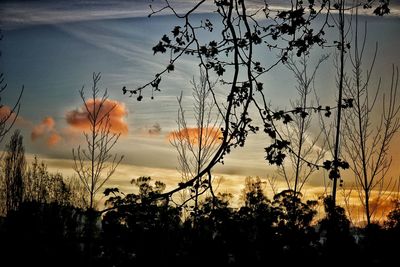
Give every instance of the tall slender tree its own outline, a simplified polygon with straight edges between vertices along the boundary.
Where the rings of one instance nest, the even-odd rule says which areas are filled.
[[[95,197],[98,192],[114,173],[117,167],[124,157],[111,154],[111,150],[117,142],[121,134],[111,132],[110,114],[115,107],[108,108],[105,104],[108,98],[107,90],[101,95],[98,86],[101,77],[100,73],[93,73],[93,84],[91,92],[91,99],[86,99],[83,86],[80,91],[80,95],[87,113],[87,120],[89,124],[89,130],[83,133],[86,141],[86,150],[79,145],[77,149],[73,149],[74,169],[78,175],[88,194],[88,207],[92,210],[95,206]]]
[[[398,87],[399,76],[398,67],[393,67],[389,88],[383,92],[381,90],[381,80],[379,80],[375,93],[371,87],[371,78],[376,57],[377,49],[376,45],[374,56],[370,67],[366,72],[363,66],[363,60],[366,42],[367,27],[365,23],[363,36],[361,40],[359,38],[358,10],[356,10],[353,49],[349,52],[352,69],[352,75],[346,75],[344,82],[344,94],[347,99],[352,99],[354,107],[348,110],[343,116],[345,137],[343,143],[345,155],[348,161],[355,180],[355,186],[365,211],[364,214],[368,225],[371,225],[371,219],[376,210],[380,199],[390,184],[388,177],[388,172],[391,165],[391,158],[389,154],[389,147],[393,138],[400,127],[400,117],[399,119],[400,105],[396,100]],[[377,105],[377,101],[381,101],[382,108],[379,110]],[[371,200],[375,197],[375,205],[371,205]],[[372,196],[374,190],[376,194]]]
[[[289,153],[289,164],[283,164],[278,167],[279,174],[285,179],[288,189],[296,193],[300,192],[306,182],[313,173],[318,170],[318,166],[324,157],[326,152],[325,143],[323,139],[322,130],[314,135],[311,133],[312,121],[312,117],[308,110],[312,105],[311,94],[314,88],[314,84],[318,68],[322,62],[326,60],[328,56],[321,57],[311,71],[308,70],[309,65],[307,56],[303,55],[297,62],[292,55],[286,64],[287,68],[293,73],[297,82],[297,87],[298,99],[292,102],[291,105],[294,110],[298,110],[297,114],[293,117],[293,122],[290,124],[286,124],[282,130],[282,135],[285,139],[290,141],[294,153]]]
[[[5,211],[8,215],[9,212],[18,210],[19,207],[23,200],[24,184],[23,178],[24,176],[26,163],[23,144],[23,138],[19,130],[16,130],[12,136],[9,143],[6,147],[6,152],[5,156],[3,160],[4,178],[3,184],[5,199]]]
[[[189,188],[182,195],[182,202],[186,203],[192,200],[195,214],[198,210],[199,196],[212,186],[211,171],[206,179],[205,175],[201,176],[199,175],[216,151],[220,142],[221,134],[220,130],[221,122],[213,100],[211,97],[211,91],[215,85],[208,83],[204,72],[200,70],[200,77],[198,83],[194,78],[191,82],[193,90],[194,105],[193,109],[194,119],[194,127],[190,127],[189,121],[185,115],[185,110],[183,106],[182,95],[178,98],[178,102],[179,106],[177,123],[178,129],[171,134],[170,142],[174,146],[178,153],[179,168],[182,178],[182,182],[186,182],[196,176],[200,176],[194,182],[193,187]]]
[[[335,8],[338,10],[338,14],[337,18],[333,17],[339,32],[338,48],[337,73],[337,84],[338,92],[336,120],[335,138],[333,154],[333,159],[330,172],[328,177],[333,180],[332,193],[332,205],[326,207],[332,207],[334,210],[336,206],[337,184],[338,180],[341,179],[340,167],[348,168],[345,162],[341,162],[340,156],[342,125],[343,94],[344,83],[345,75],[344,71],[345,65],[345,56],[347,48],[346,45],[347,41],[346,22],[346,18],[345,14],[346,8],[346,0],[340,0],[335,4]]]

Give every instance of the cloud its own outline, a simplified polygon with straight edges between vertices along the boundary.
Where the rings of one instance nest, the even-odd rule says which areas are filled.
[[[57,132],[52,132],[48,138],[47,139],[47,145],[50,147],[54,146],[60,142],[62,138]]]
[[[15,123],[21,126],[28,127],[26,126],[30,126],[30,122],[25,120],[21,115],[17,115],[9,106],[5,105],[4,105],[0,107],[0,122],[3,123],[12,123],[15,119]]]
[[[54,119],[52,117],[48,116],[43,119],[41,123],[33,127],[31,134],[31,137],[32,141],[35,141],[40,138],[46,135],[52,131],[54,129],[55,123]]]
[[[105,116],[109,111],[109,118],[111,127],[110,130],[113,133],[120,133],[123,135],[128,135],[128,126],[124,119],[127,116],[128,112],[124,104],[120,102],[114,100],[106,99],[99,111],[99,119]],[[90,99],[86,101],[87,110],[84,104],[80,108],[66,112],[66,120],[68,124],[71,128],[85,131],[90,129],[90,124],[89,115],[94,113],[94,111],[97,112],[100,106],[101,100],[99,99]]]
[[[32,25],[53,24],[83,21],[88,21],[106,19],[124,18],[147,17],[151,12],[148,0],[137,0],[133,1],[119,0],[90,1],[72,0],[59,0],[57,1],[21,1],[4,3],[2,6],[2,22],[5,28],[14,28]],[[179,13],[183,13],[193,8],[195,3],[186,0],[184,1],[173,1],[174,9]],[[214,4],[209,4],[207,1],[198,8],[198,12],[213,11],[215,8]],[[164,0],[152,0],[151,5],[156,10],[165,6]]]
[[[11,108],[5,105],[4,105],[0,107],[0,120],[2,121],[6,119],[8,118],[6,117],[10,117],[10,119],[11,119],[15,118],[15,113],[12,112]]]
[[[158,124],[160,123],[155,123],[154,125],[147,130],[147,133],[150,135],[158,135],[161,133],[161,129],[162,130],[160,125]]]
[[[222,137],[222,133],[219,129],[211,127],[203,128],[199,128],[193,127],[195,128],[185,128],[178,131],[173,131],[169,133],[167,137],[169,141],[181,141],[189,143],[192,145],[198,145],[200,140],[204,146],[210,145],[216,142],[214,141],[220,142],[220,138]],[[202,136],[200,139],[200,135]]]
[[[31,135],[31,140],[35,142],[39,139],[46,139],[46,144],[50,147],[52,147],[59,143],[62,139],[62,138],[58,133],[55,127],[55,122],[53,118],[49,116],[46,116],[42,121],[42,122],[32,128]]]
[[[77,130],[86,130],[90,129],[88,117],[89,114],[84,106],[77,109],[67,112],[66,119],[69,126],[62,129],[57,129],[55,120],[50,116],[45,117],[39,124],[33,126],[31,132],[31,140],[35,142],[43,139],[45,143],[50,148],[55,146],[62,141],[68,142],[77,139]],[[110,116],[111,131],[117,133],[128,134],[128,127],[123,118],[127,115],[127,111],[124,105],[116,101],[106,100],[99,112],[99,116],[102,117],[111,109]],[[88,100],[87,104],[90,109],[95,103],[98,108],[99,101]],[[0,109],[0,114],[8,114]]]
[[[10,29],[32,25],[52,24],[50,25],[72,22],[122,18],[147,17],[151,12],[149,5],[149,1],[143,0],[130,1],[122,0],[86,1],[76,0],[60,0],[56,1],[8,1],[2,5],[2,27],[6,29]],[[182,14],[192,9],[195,4],[193,1],[181,0],[174,0],[173,7],[176,12]],[[268,2],[269,9],[273,11],[290,9],[290,3],[286,0],[274,0]],[[214,12],[216,7],[212,1],[206,1],[195,10],[199,13]],[[392,0],[390,4],[390,17],[399,16],[400,12],[399,4],[399,0]],[[264,6],[264,1],[258,0],[249,0],[247,9],[255,11]],[[154,0],[150,2],[154,10],[158,10],[165,6],[165,2],[160,0]],[[371,9],[359,11],[368,14],[372,14]],[[171,14],[167,11],[155,15],[164,15]]]

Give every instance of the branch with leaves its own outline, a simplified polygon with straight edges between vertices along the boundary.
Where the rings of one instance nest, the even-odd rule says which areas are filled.
[[[263,127],[265,133],[273,139],[272,144],[266,148],[266,159],[269,163],[281,165],[287,153],[297,153],[286,139],[278,132],[274,122],[278,120],[288,123],[293,120],[287,111],[274,112],[268,104],[269,99],[260,78],[271,69],[278,64],[287,62],[289,53],[294,51],[298,57],[307,54],[314,45],[325,46],[326,42],[324,38],[325,28],[329,26],[328,20],[332,10],[342,10],[342,16],[349,7],[342,5],[331,5],[331,1],[314,2],[292,1],[292,5],[287,9],[274,12],[265,1],[262,6],[248,8],[248,2],[232,0],[214,1],[215,12],[218,16],[220,22],[216,27],[211,19],[206,19],[199,22],[193,18],[194,13],[207,1],[197,1],[190,10],[183,14],[176,11],[170,1],[165,0],[165,6],[157,10],[153,9],[150,16],[166,11],[170,12],[183,23],[173,26],[170,34],[165,34],[153,49],[154,54],[169,52],[170,59],[165,69],[155,75],[154,79],[135,89],[123,88],[123,93],[131,96],[135,94],[139,95],[137,99],[141,101],[147,88],[151,88],[151,98],[154,98],[154,93],[160,90],[161,79],[173,70],[181,57],[196,57],[210,87],[214,76],[220,77],[221,87],[226,89],[226,99],[222,104],[213,89],[211,93],[223,121],[221,128],[222,136],[220,145],[207,165],[196,175],[169,192],[163,193],[159,197],[168,197],[184,188],[192,186],[201,177],[207,173],[218,163],[223,163],[224,158],[235,147],[244,146],[248,135],[252,133],[256,133]],[[337,153],[333,160],[325,162],[321,167],[329,168],[332,179],[336,179],[339,175],[338,169],[347,167]],[[265,65],[255,58],[257,50],[268,51],[278,56],[275,62],[269,62]],[[351,107],[351,100],[347,100],[340,97],[335,108],[340,112],[343,107]],[[250,115],[250,108],[258,110],[263,126],[255,125],[259,120]],[[213,40],[199,38],[212,32],[217,27],[219,35]],[[290,112],[308,116],[305,108],[299,107]],[[325,109],[320,106],[312,109],[319,111],[325,111],[328,117],[332,110],[328,105]],[[317,28],[313,22],[322,15],[323,23]],[[368,1],[366,8],[372,7],[374,1]],[[384,3],[379,0],[380,10],[384,10]],[[345,47],[344,41],[340,43],[339,48]]]

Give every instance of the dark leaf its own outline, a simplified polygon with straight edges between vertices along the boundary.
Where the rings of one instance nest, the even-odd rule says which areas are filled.
[[[119,189],[117,188],[106,188],[103,193],[106,197],[107,196],[111,193],[116,194],[114,193],[119,193]]]
[[[176,37],[179,35],[181,27],[179,26],[175,26],[172,32],[175,38]]]

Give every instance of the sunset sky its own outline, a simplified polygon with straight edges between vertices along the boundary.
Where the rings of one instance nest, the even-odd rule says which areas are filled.
[[[23,84],[25,88],[19,119],[14,127],[22,130],[28,158],[37,155],[46,162],[51,170],[61,172],[69,176],[73,175],[72,164],[72,149],[83,143],[82,131],[86,126],[83,120],[85,113],[79,91],[83,85],[87,96],[90,92],[92,72],[101,72],[102,77],[98,86],[102,89],[108,88],[109,98],[107,105],[117,105],[111,115],[114,130],[122,134],[113,152],[126,156],[109,184],[121,186],[127,192],[130,179],[148,175],[163,181],[171,188],[179,182],[177,153],[168,141],[169,134],[177,128],[176,123],[178,109],[177,98],[183,91],[183,102],[189,119],[193,103],[190,79],[200,76],[195,58],[184,57],[176,66],[176,70],[163,80],[161,90],[152,101],[149,93],[144,93],[144,98],[141,102],[122,94],[122,87],[135,88],[146,83],[169,62],[166,56],[153,56],[152,48],[164,34],[170,32],[177,20],[166,12],[148,19],[150,2],[153,6],[159,5],[160,1],[66,1],[1,1],[0,6],[1,19],[0,24],[4,37],[0,44],[0,71],[4,72],[8,88],[2,99],[2,103],[12,106]],[[390,16],[382,18],[363,16],[360,20],[368,22],[368,41],[366,62],[370,62],[375,42],[380,43],[373,81],[382,76],[383,88],[388,88],[392,64],[400,64],[400,12],[396,0],[393,4]],[[265,177],[275,173],[276,167],[268,165],[264,158],[264,149],[270,141],[263,135],[250,137],[245,148],[237,149],[227,157],[224,165],[215,167],[215,174],[223,179],[218,191],[238,192],[244,183],[244,178],[248,175]],[[296,94],[295,79],[284,66],[278,66],[262,78],[271,101],[276,108],[289,107]],[[315,62],[321,54],[331,54],[330,58],[320,68],[316,80],[322,102],[332,105],[335,94],[335,70],[333,66],[334,48],[318,48],[312,51],[311,61]],[[306,189],[310,196],[322,189],[325,174],[321,172],[311,179]],[[202,14],[196,15],[196,19],[208,18],[217,19],[215,14],[210,13],[213,0],[201,8]],[[396,167],[400,162],[399,152],[396,147],[391,150],[393,157],[393,168],[390,175],[397,177],[400,173]],[[190,8],[195,1],[170,1],[180,11]],[[259,54],[263,62],[271,62],[277,57],[272,53]],[[271,6],[284,6],[287,1],[272,1]],[[335,35],[328,31],[327,36],[332,40]],[[283,181],[277,184],[284,186]],[[224,78],[229,79],[229,74]]]

